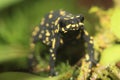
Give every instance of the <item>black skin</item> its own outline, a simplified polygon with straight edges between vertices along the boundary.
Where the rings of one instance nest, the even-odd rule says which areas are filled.
[[[34,51],[34,47],[36,43],[40,41],[44,43],[45,45],[49,46],[50,60],[50,64],[49,62],[50,68],[50,76],[55,76],[56,74],[54,69],[55,65],[56,57],[57,53],[56,53],[59,47],[65,43],[69,42],[67,41],[72,41],[77,39],[79,40],[81,36],[81,34],[83,38],[88,45],[88,52],[89,60],[87,60],[91,62],[90,67],[90,68],[97,63],[95,59],[94,58],[93,40],[93,38],[89,36],[89,35],[85,29],[84,28],[84,23],[83,25],[84,17],[81,15],[77,15],[75,16],[67,12],[62,10],[57,10],[59,11],[53,11],[55,12],[52,11],[46,15],[39,26],[36,26],[32,34],[32,42],[31,44],[32,54],[30,54],[29,59],[30,62],[29,63],[31,67],[37,66],[38,62],[35,57]],[[72,34],[74,33],[75,35]]]

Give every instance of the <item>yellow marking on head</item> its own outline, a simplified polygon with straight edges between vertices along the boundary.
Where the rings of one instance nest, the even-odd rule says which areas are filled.
[[[70,17],[70,19],[74,19],[74,17]]]
[[[88,37],[88,33],[85,29],[84,31],[85,35],[87,35]]]
[[[34,49],[35,45],[36,44],[32,43],[30,45],[31,49]]]
[[[69,29],[71,25],[71,24],[70,24],[65,27]]]
[[[51,55],[53,58],[55,56],[53,52]]]
[[[79,25],[81,26],[85,25],[84,24],[80,22]]]
[[[76,38],[76,39],[80,39],[81,35],[79,33],[77,37]]]
[[[94,41],[90,40],[89,43],[93,44],[93,42]]]
[[[64,39],[60,39],[60,43],[63,44],[64,43],[63,40]]]
[[[36,26],[35,29],[36,33],[37,32],[40,30],[38,26]]]
[[[65,11],[62,11],[61,9],[60,14],[60,15],[64,16],[65,15]]]
[[[38,37],[41,39],[42,37],[42,35],[40,33]]]
[[[85,56],[87,61],[88,59],[89,61],[89,55],[87,54]]]
[[[35,32],[34,30],[32,33],[32,36],[36,36],[37,34],[36,30]]]
[[[50,26],[48,25],[50,24],[46,23],[46,27]]]
[[[69,18],[64,18],[64,20],[69,20]]]
[[[48,18],[49,17],[50,20],[53,16],[52,14],[49,14]]]
[[[72,27],[75,27],[75,24],[73,24]]]
[[[60,17],[58,17],[55,22],[55,25],[57,25],[60,19]]]
[[[46,34],[46,36],[50,36],[50,33],[47,29],[46,32],[45,36]]]
[[[43,17],[40,24],[43,25],[45,20]]]
[[[64,28],[62,28],[62,30],[65,34],[67,31],[66,32]]]
[[[54,49],[56,44],[56,39],[54,37],[52,44],[52,48]]]

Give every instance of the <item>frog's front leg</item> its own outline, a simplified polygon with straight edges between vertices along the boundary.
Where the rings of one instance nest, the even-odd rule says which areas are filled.
[[[57,50],[60,45],[60,40],[59,36],[54,36],[56,37],[52,39],[52,45],[50,49],[50,64],[49,62],[50,68],[50,76],[55,76],[56,74],[55,70],[54,70],[56,58],[56,54]]]
[[[87,43],[88,51],[88,61],[90,61],[90,67],[91,69],[93,65],[94,67],[97,63],[97,62],[94,57],[94,50],[93,45],[94,47],[93,41],[93,37],[91,35],[90,37],[88,33],[84,28],[82,32],[83,32],[82,35],[83,33],[83,37],[86,43]]]

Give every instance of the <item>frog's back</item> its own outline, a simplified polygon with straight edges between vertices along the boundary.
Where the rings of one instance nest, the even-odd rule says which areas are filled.
[[[42,18],[40,25],[36,26],[33,32],[33,37],[34,41],[33,42],[40,40],[45,44],[47,45],[51,45],[51,42],[54,37],[55,33],[56,28],[57,30],[57,25],[60,19],[63,18],[69,17],[73,15],[65,11],[61,10],[56,10],[58,11],[51,11],[47,14],[46,14],[44,18]]]
[[[59,17],[60,18],[65,18],[73,15],[65,11],[61,10],[56,10],[58,11],[51,11],[47,14],[46,15],[41,21],[41,22],[40,26],[43,27],[41,26],[48,27],[48,23],[50,28],[51,24],[52,25],[58,24],[56,23]]]

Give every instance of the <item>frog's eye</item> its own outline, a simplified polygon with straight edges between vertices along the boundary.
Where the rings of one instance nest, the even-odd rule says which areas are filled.
[[[59,21],[60,27],[65,27],[66,25],[66,21],[65,20],[61,20]]]
[[[84,16],[82,15],[78,15],[77,17],[80,21],[81,22],[85,21],[84,20]]]

